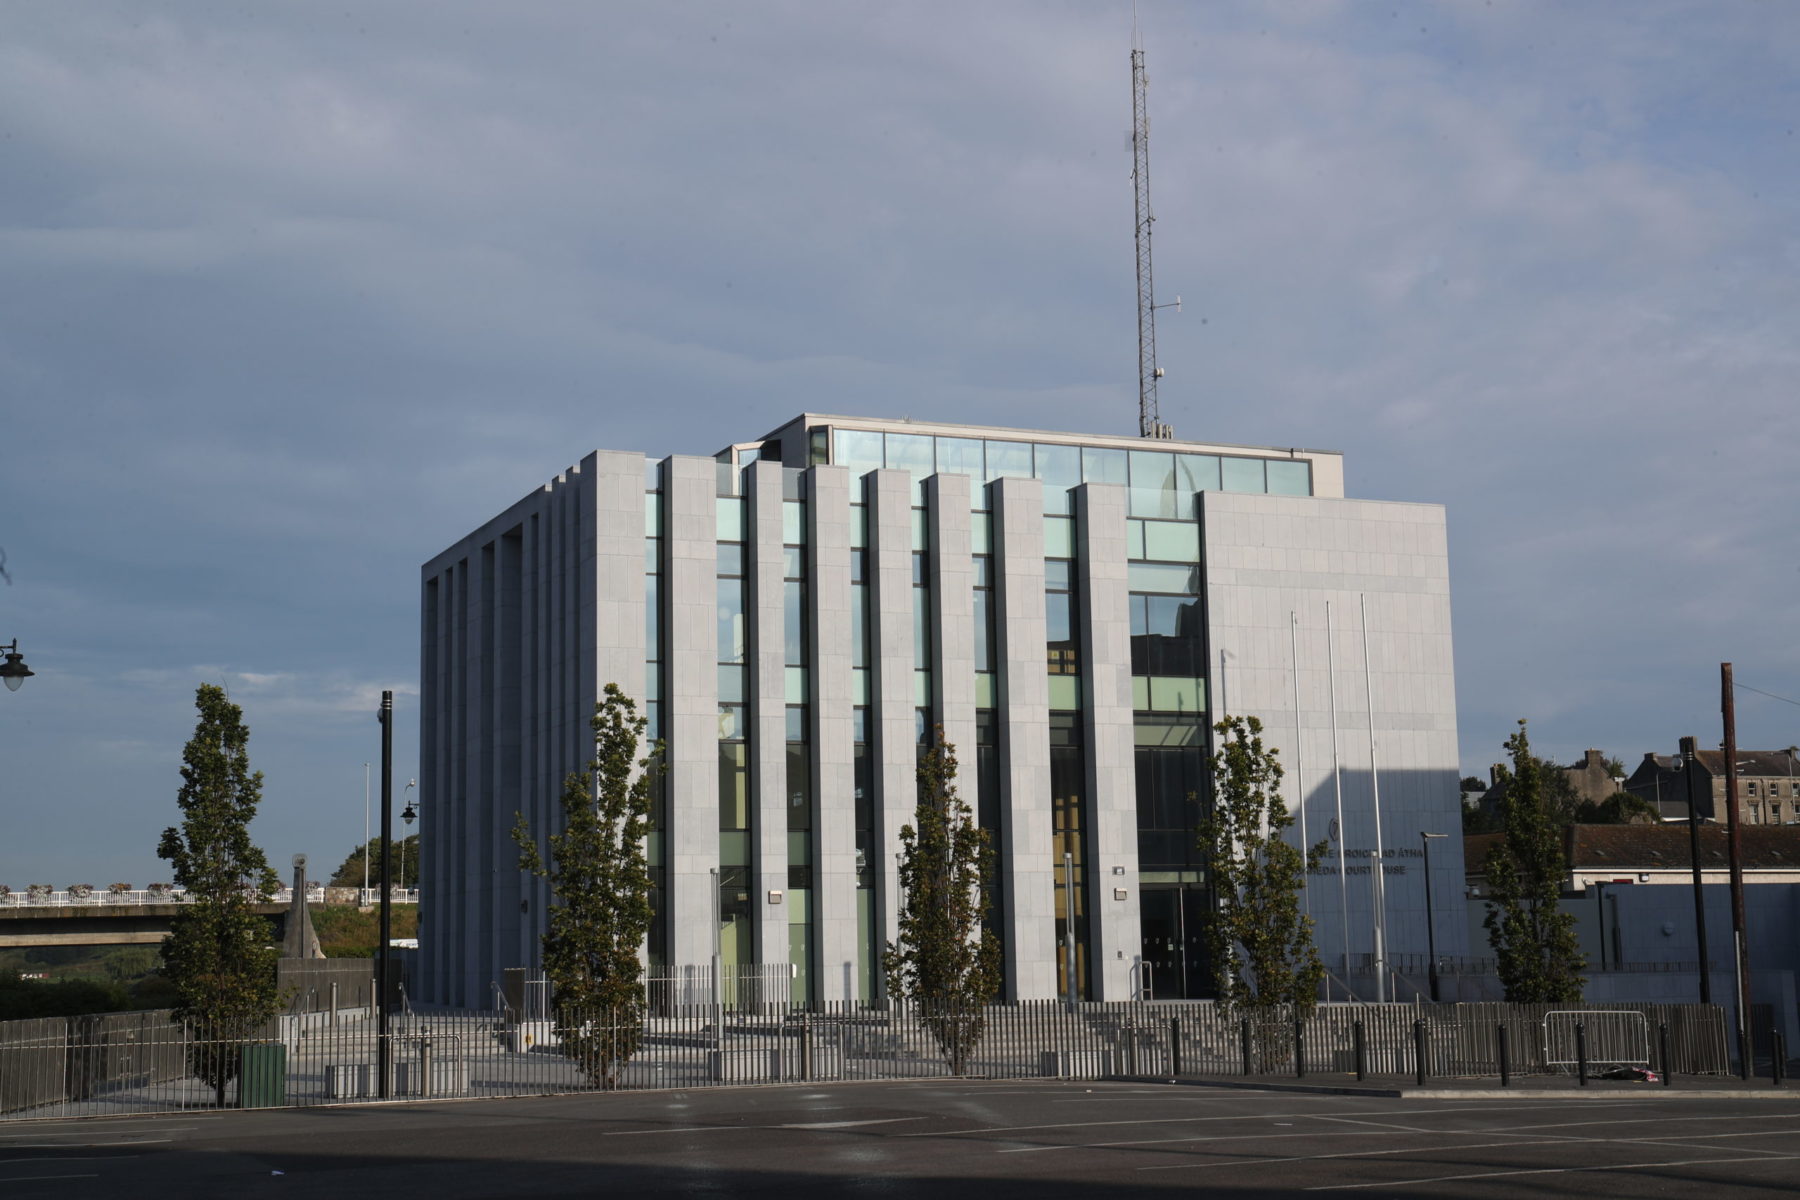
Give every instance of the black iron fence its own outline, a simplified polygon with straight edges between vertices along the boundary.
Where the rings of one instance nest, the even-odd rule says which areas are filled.
[[[338,1009],[327,1023],[277,1019],[264,1036],[231,1043],[202,1043],[163,1013],[0,1024],[0,1115],[11,1119],[162,1112],[215,1106],[222,1074],[227,1104],[245,1107],[311,1105],[386,1098],[495,1097],[584,1091],[942,1077],[956,1072],[991,1078],[1071,1078],[1207,1076],[1485,1077],[1568,1070],[1564,1029],[1590,1031],[1588,1063],[1647,1064],[1685,1074],[1723,1074],[1729,1069],[1722,1010],[1700,1005],[1619,1005],[1571,1023],[1565,1008],[1498,1004],[1325,1004],[1300,1021],[1280,1012],[1248,1018],[1205,1003],[1015,1004],[950,1014],[898,1004],[882,1009],[847,1005],[801,1008],[777,1002],[773,985],[755,1002],[723,1007],[698,996],[668,997],[639,1016],[555,1017],[525,1002],[486,1012],[400,1012],[391,1015],[388,1054],[380,1055],[375,1019]]]

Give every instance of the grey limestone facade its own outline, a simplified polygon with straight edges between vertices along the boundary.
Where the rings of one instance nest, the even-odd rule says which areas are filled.
[[[1460,829],[1445,521],[1440,506],[1347,500],[1336,453],[808,415],[708,459],[597,451],[424,564],[421,652],[422,999],[484,1005],[504,968],[535,965],[550,894],[515,865],[514,813],[548,830],[564,776],[587,760],[587,719],[607,682],[637,700],[666,749],[650,851],[658,917],[645,953],[654,970],[708,962],[716,940],[727,963],[788,975],[796,1002],[879,1001],[879,949],[896,930],[899,829],[913,817],[919,747],[939,729],[958,754],[960,787],[997,849],[990,923],[1005,945],[1005,997],[1182,998],[1210,993],[1202,936],[1211,898],[1193,827],[1206,798],[1210,724],[1223,711],[1258,715],[1283,758],[1305,838],[1329,846],[1306,888],[1321,953],[1343,992],[1375,996],[1375,958],[1397,967],[1427,950],[1421,833]],[[1431,844],[1436,951],[1463,954],[1460,838]]]

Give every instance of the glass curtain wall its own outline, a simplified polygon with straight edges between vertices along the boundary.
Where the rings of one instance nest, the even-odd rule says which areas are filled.
[[[807,611],[808,570],[805,540],[806,518],[804,501],[787,500],[783,508],[784,570],[784,649],[787,687],[785,778],[786,782],[788,955],[794,967],[790,999],[797,1004],[809,1003],[813,993],[814,862],[813,847],[817,802],[811,765],[809,709],[805,703],[805,678],[809,663]]]
[[[739,1003],[735,985],[740,967],[756,962],[750,906],[752,892],[751,857],[750,718],[746,675],[749,650],[746,585],[743,500],[720,497],[717,554],[717,638],[719,709],[718,776],[720,950],[727,1003]]]
[[[1134,690],[1134,755],[1138,826],[1140,927],[1150,995],[1154,999],[1206,998],[1214,993],[1205,939],[1211,904],[1203,855],[1196,846],[1197,824],[1211,796],[1206,764],[1208,742],[1206,689],[1207,657],[1199,584],[1200,544],[1197,524],[1188,519],[1128,520],[1130,648]],[[1134,481],[1140,468],[1179,473],[1186,469],[1175,456],[1154,452],[1132,453]],[[1183,517],[1188,512],[1155,507],[1163,517]]]
[[[1049,725],[1055,896],[1055,928],[1058,951],[1058,993],[1069,994],[1069,969],[1072,962],[1076,998],[1087,998],[1090,994],[1088,952],[1090,944],[1085,872],[1086,832],[1084,828],[1085,759],[1082,723],[1078,712],[1050,712]]]
[[[662,519],[662,496],[653,489],[646,496],[645,561],[645,703],[646,735],[653,743],[664,738],[662,695],[663,650],[661,605]],[[651,889],[652,919],[648,936],[647,957],[652,969],[668,963],[665,891],[666,875],[666,775],[652,772],[649,832],[646,843]],[[650,747],[640,747],[641,754],[648,755]],[[653,462],[647,465],[653,473],[657,464]]]

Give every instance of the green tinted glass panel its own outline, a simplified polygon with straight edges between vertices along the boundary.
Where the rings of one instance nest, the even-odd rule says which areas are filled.
[[[851,510],[850,531],[850,543],[852,548],[866,548],[868,544],[868,510],[866,505],[853,505]]]
[[[882,433],[840,429],[835,432],[835,443],[834,464],[849,468],[854,478],[871,470],[884,466],[883,437]]]
[[[1044,520],[1044,553],[1046,558],[1075,558],[1074,522],[1071,518],[1047,516]]]
[[[1140,560],[1146,558],[1145,547],[1144,521],[1130,518],[1127,522],[1127,558]]]
[[[919,707],[928,707],[932,702],[932,685],[931,672],[927,670],[915,670],[914,674],[915,684],[915,705]]]
[[[1116,449],[1092,448],[1082,448],[1082,477],[1084,481],[1120,484],[1127,484],[1129,480],[1127,455],[1125,451]]]
[[[1192,492],[1220,490],[1220,460],[1218,456],[1208,455],[1184,455],[1177,455],[1177,490],[1190,500]],[[1184,518],[1192,517],[1191,509],[1184,508],[1178,515]]]
[[[997,678],[994,672],[977,672],[975,676],[975,706],[979,708],[998,708],[998,695]]]
[[[1145,551],[1142,558],[1182,562],[1198,562],[1200,558],[1199,527],[1197,523],[1151,521],[1143,522],[1144,530]]]
[[[935,466],[934,438],[928,435],[888,433],[886,437],[886,464],[887,468],[908,470],[918,478],[934,473]]]
[[[1077,485],[1081,482],[1081,455],[1079,447],[1054,444],[1035,444],[1034,449],[1035,454],[1034,475],[1045,483],[1047,489],[1053,486],[1066,489]]]
[[[1266,463],[1267,490],[1271,494],[1305,496],[1312,495],[1310,463],[1305,461],[1277,461],[1271,460]]]
[[[1150,678],[1150,710],[1160,712],[1199,713],[1205,708],[1204,681],[1200,679],[1155,676]]]
[[[749,835],[745,832],[721,832],[719,836],[721,866],[747,866],[749,862]]]
[[[929,534],[928,515],[926,510],[921,508],[913,508],[911,515],[911,548],[915,551],[925,551],[929,549]]]
[[[1129,590],[1135,592],[1153,592],[1198,593],[1199,585],[1199,570],[1193,567],[1145,563],[1129,563],[1128,568],[1128,580]]]
[[[971,515],[971,551],[975,554],[992,554],[992,515],[986,512],[978,512]]]
[[[785,671],[785,701],[791,704],[802,704],[808,702],[808,673],[806,667],[787,667]]]
[[[857,668],[852,671],[853,694],[852,701],[854,705],[862,706],[869,704],[869,673],[867,669]]]
[[[1174,456],[1171,452],[1151,451],[1130,451],[1129,456],[1129,483],[1132,488],[1150,491],[1175,491]]]
[[[1221,461],[1221,490],[1228,492],[1249,493],[1261,493],[1265,491],[1263,460],[1227,457]]]
[[[791,865],[805,865],[811,863],[811,832],[804,830],[798,830],[787,833],[787,852],[788,860]]]
[[[645,522],[644,532],[647,537],[659,537],[662,533],[663,496],[659,493],[650,493],[646,495]]]
[[[1052,675],[1047,677],[1049,686],[1049,709],[1054,710],[1068,711],[1077,710],[1081,707],[1081,681],[1079,676],[1065,675]]]
[[[988,441],[986,445],[987,478],[991,480],[1006,477],[1028,477],[1032,476],[1031,445],[1027,443]]]
[[[741,498],[720,497],[716,499],[716,541],[743,541],[745,536],[745,501]]]
[[[1133,709],[1143,711],[1150,709],[1150,699],[1149,678],[1145,676],[1132,676]]]
[[[806,540],[805,502],[801,501],[783,501],[783,542],[790,544],[803,544]]]
[[[717,677],[719,702],[723,704],[738,704],[745,700],[744,690],[745,684],[745,667],[720,665],[717,669]]]
[[[942,473],[970,475],[977,483],[985,478],[985,465],[984,444],[980,439],[943,437],[937,437],[937,470]]]

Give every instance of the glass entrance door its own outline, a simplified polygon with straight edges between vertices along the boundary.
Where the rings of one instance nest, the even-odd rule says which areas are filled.
[[[1149,999],[1160,1000],[1205,998],[1213,994],[1204,939],[1206,891],[1201,886],[1148,886],[1140,889],[1140,919],[1142,942],[1142,959],[1147,968]]]
[[[1181,898],[1183,889],[1176,887],[1147,887],[1140,890],[1140,918],[1142,942],[1142,960],[1146,968],[1147,999],[1181,999],[1187,996],[1183,950],[1185,945]]]

